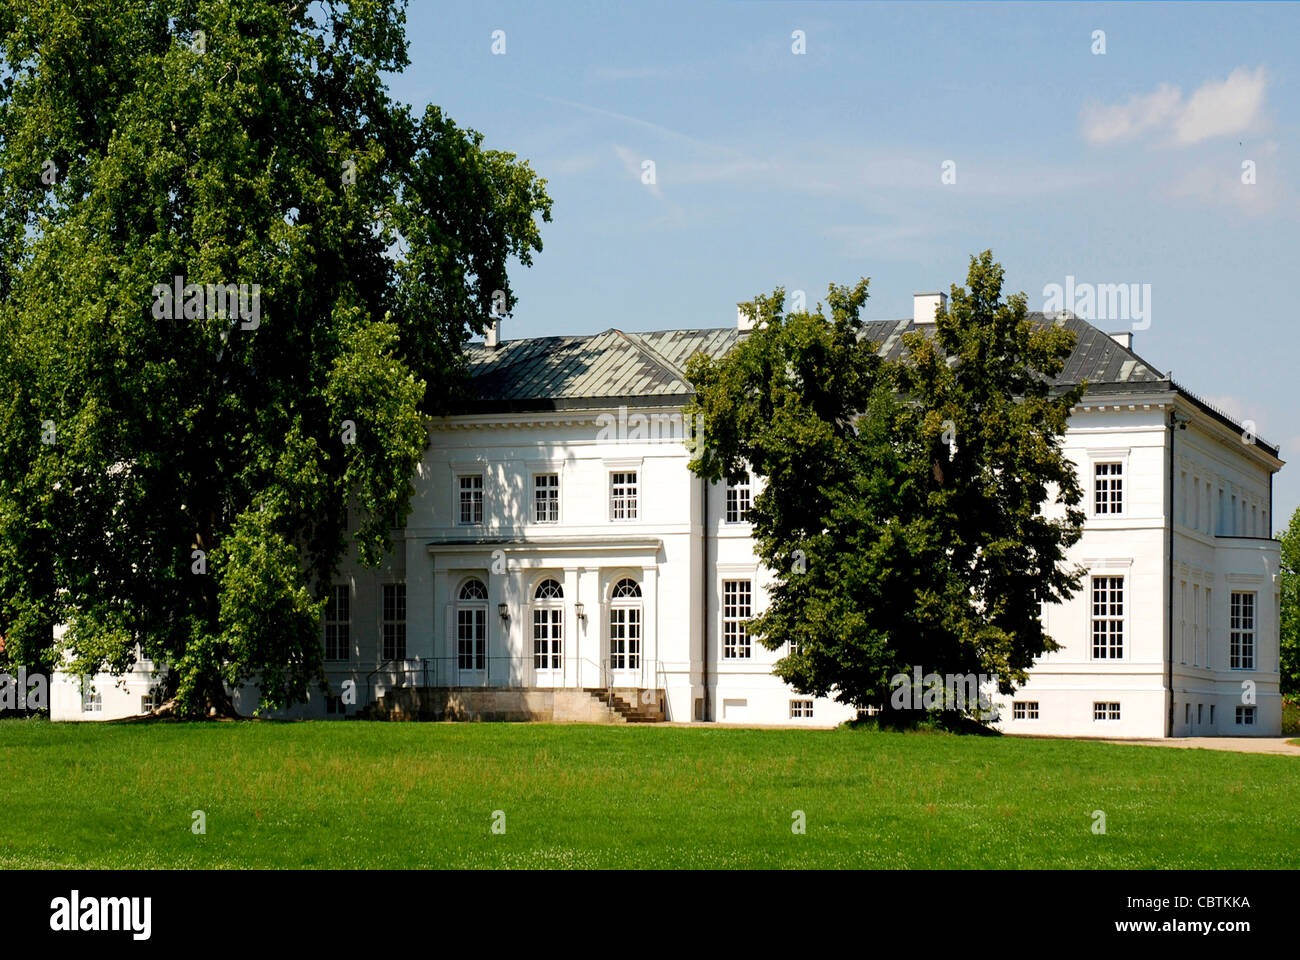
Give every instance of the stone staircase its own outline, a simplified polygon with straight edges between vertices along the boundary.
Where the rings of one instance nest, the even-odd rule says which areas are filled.
[[[358,720],[527,722],[546,721],[624,724],[662,722],[666,721],[666,699],[663,689],[608,688],[440,688],[402,687],[386,691],[373,702],[348,715],[347,719]],[[651,695],[651,702],[645,702],[645,694]]]
[[[585,688],[585,691],[603,705],[614,707],[610,719],[616,723],[644,723],[663,722],[665,719],[662,700],[658,697],[653,703],[643,704],[637,694],[633,694],[634,703],[629,704],[623,697],[604,688]]]

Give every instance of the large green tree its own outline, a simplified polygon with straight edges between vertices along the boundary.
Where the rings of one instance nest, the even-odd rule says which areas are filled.
[[[925,673],[987,674],[1006,692],[1023,683],[1035,658],[1057,647],[1040,622],[1040,605],[1066,598],[1079,588],[1079,572],[1065,562],[1065,552],[1082,534],[1081,494],[1072,464],[1060,448],[1070,409],[1083,391],[1052,386],[1075,343],[1067,328],[1028,317],[1023,293],[1002,299],[1002,269],[987,252],[971,260],[966,288],[955,286],[931,333],[905,334],[901,358],[885,361],[864,335],[859,315],[869,283],[829,289],[829,311],[786,313],[781,290],[744,305],[755,320],[755,330],[724,359],[696,357],[687,371],[698,393],[688,413],[703,415],[704,440],[692,468],[703,477],[738,479],[747,468],[765,479],[751,516],[759,556],[775,575],[768,609],[751,623],[754,634],[771,650],[792,644],[776,672],[799,690],[862,706],[883,703],[892,677],[920,666]]]
[[[38,664],[68,655],[78,671],[127,668],[137,653],[169,663],[176,703],[185,713],[228,708],[227,688],[254,679],[269,707],[300,701],[322,676],[319,625],[323,591],[348,544],[347,504],[362,521],[353,535],[362,558],[374,563],[388,544],[389,518],[408,510],[411,477],[426,443],[425,422],[464,387],[464,340],[514,304],[506,267],[540,250],[539,221],[551,218],[545,183],[513,155],[483,148],[480,134],[460,129],[434,106],[417,115],[390,99],[381,75],[407,66],[404,4],[393,0],[310,3],[256,0],[0,0],[0,625],[11,661]],[[215,285],[171,304],[164,291],[179,284]],[[226,284],[246,284],[238,309],[220,297]],[[68,628],[57,647],[50,636],[59,622]]]
[[[1300,698],[1300,507],[1292,515],[1288,528],[1281,536],[1280,559],[1280,605],[1281,611],[1280,634],[1280,683],[1282,695],[1292,698]]]

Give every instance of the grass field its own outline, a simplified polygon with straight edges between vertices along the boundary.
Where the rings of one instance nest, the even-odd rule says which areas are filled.
[[[804,731],[550,725],[349,723],[69,724],[0,720],[0,868],[661,867],[1251,868],[1300,866],[1300,758],[1083,742],[848,730]],[[206,815],[206,835],[191,832],[194,810]],[[1094,810],[1105,811],[1106,834],[1093,834]],[[806,815],[806,834],[791,832],[796,809]],[[494,811],[504,811],[505,833],[492,833]]]

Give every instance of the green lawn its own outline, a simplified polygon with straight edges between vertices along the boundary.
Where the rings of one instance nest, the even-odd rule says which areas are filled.
[[[860,731],[793,731],[606,726],[363,723],[59,724],[13,720],[0,722],[0,868],[63,867],[884,867],[1251,868],[1300,866],[1300,758],[1081,742]],[[190,831],[195,809],[206,812],[206,836]],[[1105,811],[1107,834],[1094,835],[1092,811]],[[795,810],[806,813],[806,835],[791,833]],[[505,811],[505,834],[492,833],[493,811]]]

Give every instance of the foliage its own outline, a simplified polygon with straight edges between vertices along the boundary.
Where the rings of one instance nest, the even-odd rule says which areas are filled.
[[[830,313],[785,313],[782,290],[746,303],[756,327],[726,358],[695,357],[687,372],[698,393],[688,413],[703,416],[704,442],[692,469],[711,480],[739,478],[747,467],[764,480],[751,514],[758,554],[775,575],[768,609],[750,623],[752,631],[770,650],[792,645],[776,672],[797,689],[861,706],[883,703],[892,677],[920,665],[924,673],[988,674],[1005,694],[1024,682],[1035,657],[1058,647],[1040,625],[1040,605],[1066,598],[1078,589],[1079,572],[1065,565],[1065,552],[1082,534],[1081,493],[1071,463],[1060,448],[1069,412],[1084,388],[1056,389],[1051,385],[1074,345],[1071,331],[1027,316],[1024,294],[1001,299],[1002,270],[989,252],[972,258],[966,288],[955,286],[931,333],[906,333],[900,360],[885,360],[865,337],[859,316],[869,281],[829,290]]]
[[[1280,685],[1282,694],[1294,700],[1300,700],[1300,507],[1292,515],[1287,530],[1281,535],[1280,556]]]
[[[461,347],[490,314],[513,306],[506,263],[530,264],[551,205],[543,182],[511,154],[483,149],[481,134],[460,129],[434,106],[418,116],[389,98],[380,74],[407,66],[404,6],[394,0],[291,4],[268,0],[0,0],[0,629],[16,662],[50,662],[66,655],[82,673],[129,667],[138,653],[169,663],[181,710],[228,709],[225,685],[258,681],[267,706],[299,701],[322,676],[318,624],[325,588],[349,542],[344,518],[350,503],[362,521],[352,537],[360,558],[374,564],[388,546],[388,517],[408,510],[411,478],[427,441],[424,417],[441,412],[465,385]],[[185,284],[246,284],[238,308],[201,296],[167,306],[161,294],[180,276]],[[59,645],[50,639],[57,623],[69,625]]]

